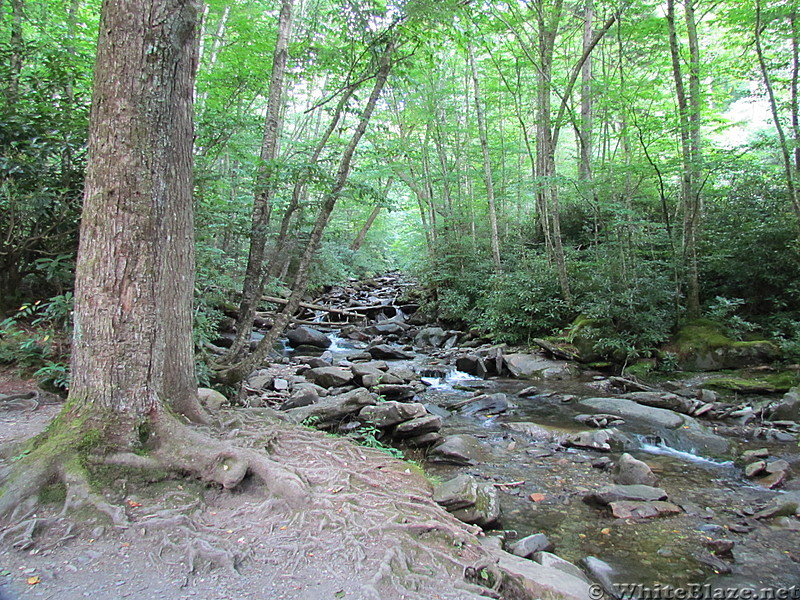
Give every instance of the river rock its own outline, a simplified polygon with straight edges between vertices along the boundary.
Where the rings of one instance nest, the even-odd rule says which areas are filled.
[[[364,332],[371,336],[402,334],[408,329],[408,325],[394,320],[387,320],[380,323],[368,327],[364,329]]]
[[[532,558],[538,563],[546,567],[557,569],[573,577],[575,577],[587,583],[592,583],[589,579],[579,567],[572,563],[556,555],[546,551],[541,551],[534,554]]]
[[[415,395],[415,391],[413,387],[403,384],[378,384],[372,387],[372,391],[382,396],[388,400],[401,401],[413,399]]]
[[[614,599],[619,598],[618,590],[613,581],[613,577],[615,570],[606,562],[594,556],[587,556],[579,561],[591,578],[598,582],[609,598]],[[592,597],[597,598],[599,594],[593,594]]]
[[[461,521],[482,526],[490,525],[496,522],[500,514],[499,498],[496,490],[493,485],[478,482],[468,475],[460,475],[435,487],[433,499]]]
[[[427,412],[426,408],[421,404],[417,403],[404,403],[391,401],[387,401],[374,405],[364,407],[359,413],[359,419],[380,428],[390,427],[416,418],[425,416]]]
[[[356,363],[351,365],[350,368],[354,376],[356,381],[365,387],[370,387],[378,383],[384,374],[384,370],[380,369],[376,362],[368,362],[366,363]],[[368,380],[363,378],[371,378]]]
[[[668,429],[675,429],[684,424],[683,416],[670,410],[642,405],[632,400],[620,398],[589,398],[578,401],[582,405],[595,409],[600,412],[613,414],[628,419],[635,419],[657,427]]]
[[[564,378],[577,374],[577,370],[575,366],[565,361],[557,361],[546,358],[540,355],[532,354],[517,353],[504,356],[504,362],[506,367],[513,376],[518,378],[533,379]]]
[[[631,455],[627,453],[623,453],[617,463],[615,468],[614,483],[622,485],[633,485],[640,484],[650,486],[655,486],[657,479],[649,466],[644,462],[635,458]]]
[[[318,330],[304,326],[300,326],[287,332],[287,338],[290,345],[294,348],[301,346],[310,346],[324,349],[329,347],[332,343],[328,336]]]
[[[767,519],[784,516],[800,516],[800,491],[792,491],[778,495],[769,502],[767,506],[753,515],[754,519]]]
[[[774,421],[785,420],[796,421],[800,421],[800,387],[795,387],[785,394],[781,400],[769,406],[765,412],[768,419]]]
[[[455,364],[457,370],[462,372],[482,378],[485,378],[488,372],[483,358],[476,355],[466,355],[457,358]]]
[[[746,466],[744,470],[745,476],[749,478],[753,478],[765,473],[767,463],[763,460],[758,460],[758,461],[751,463]]]
[[[610,507],[614,517],[624,519],[641,519],[672,515],[682,512],[678,506],[670,502],[662,501],[625,501],[610,502]]]
[[[340,387],[348,384],[353,381],[353,374],[351,370],[340,367],[319,367],[321,368],[310,369],[303,374],[307,379],[320,386],[326,388]]]
[[[613,502],[628,501],[657,501],[666,500],[668,497],[664,490],[656,487],[638,484],[634,485],[621,485],[618,484],[606,486],[597,491],[584,496],[583,501],[589,504],[609,505]]]
[[[601,429],[611,426],[621,425],[625,423],[623,419],[615,415],[605,414],[599,413],[601,414],[584,414],[576,415],[574,418],[577,422]]]
[[[430,347],[439,348],[446,342],[449,336],[441,327],[425,327],[418,332],[414,338],[414,345],[420,347]]]
[[[429,432],[417,436],[405,439],[404,443],[409,446],[415,448],[426,448],[437,445],[444,440],[444,436],[437,432]]]
[[[434,415],[426,415],[409,420],[399,424],[393,431],[394,436],[402,438],[406,438],[417,437],[424,434],[434,432],[438,432],[442,426],[442,422],[440,418]]]
[[[725,455],[729,451],[730,446],[727,440],[709,430],[692,417],[674,412],[670,410],[642,405],[632,400],[623,398],[590,398],[580,400],[580,404],[604,413],[619,415],[626,420],[662,430],[660,434],[669,444],[681,450],[717,456]]]
[[[376,398],[364,388],[358,388],[349,392],[340,395],[328,397],[315,404],[303,407],[293,408],[287,411],[290,421],[294,423],[301,423],[308,419],[314,419],[318,426],[340,421],[347,417],[358,413],[366,406],[377,404]]]
[[[618,431],[614,429],[603,429],[603,430],[579,432],[568,436],[562,441],[562,445],[569,447],[587,449],[605,452],[610,452],[613,447],[620,447],[623,443],[618,435]]]
[[[478,439],[471,435],[467,434],[457,434],[446,436],[443,442],[431,450],[427,458],[433,462],[451,464],[464,466],[469,465],[473,465],[480,461],[484,456],[485,452]]]
[[[585,579],[568,573],[561,569],[541,564],[537,562],[519,557],[504,551],[498,538],[492,537],[485,537],[480,540],[481,546],[492,554],[496,563],[497,567],[505,576],[502,586],[504,597],[513,598],[532,598],[552,600],[584,600],[594,597],[590,589],[590,585]]]
[[[544,533],[537,533],[520,539],[514,543],[509,547],[509,551],[513,554],[525,558],[531,558],[536,552],[549,552],[553,550],[554,546]]]
[[[404,351],[399,348],[386,344],[379,344],[369,347],[367,350],[371,357],[375,359],[398,360],[409,359],[413,358],[413,354]]]
[[[281,406],[280,409],[284,411],[294,408],[302,407],[317,403],[320,399],[318,392],[312,388],[304,388],[295,388],[292,392],[289,399],[284,402]]]
[[[496,394],[483,395],[475,397],[472,402],[463,407],[461,413],[468,415],[473,415],[482,413],[487,414],[498,414],[506,411],[513,406],[509,401],[507,395],[503,393],[494,393]]]

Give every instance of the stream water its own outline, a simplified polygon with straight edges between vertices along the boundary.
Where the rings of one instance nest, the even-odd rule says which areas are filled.
[[[466,433],[479,438],[485,455],[473,466],[458,467],[423,461],[427,472],[444,480],[463,472],[497,485],[501,492],[501,526],[509,537],[521,537],[543,531],[555,545],[557,555],[576,563],[589,556],[601,558],[612,567],[614,583],[647,586],[665,585],[685,589],[706,585],[710,588],[790,590],[790,595],[773,597],[800,598],[800,556],[797,551],[800,540],[796,519],[777,519],[767,524],[749,517],[777,493],[752,484],[733,462],[700,455],[675,443],[667,443],[658,433],[624,424],[619,427],[631,438],[627,451],[649,464],[658,477],[658,486],[666,490],[670,500],[685,509],[680,515],[633,522],[616,518],[583,502],[583,496],[613,482],[611,471],[592,466],[603,454],[589,450],[564,448],[560,443],[568,434],[589,429],[573,419],[578,414],[588,412],[576,405],[578,399],[605,395],[592,388],[593,377],[535,383],[538,394],[525,398],[518,393],[533,382],[509,379],[479,380],[420,354],[411,361],[391,361],[421,373],[428,389],[418,400],[440,409],[457,403],[477,391],[507,394],[515,407],[499,415],[482,416],[455,411],[444,419],[443,435]],[[733,574],[720,574],[699,560],[710,539],[734,540]],[[793,443],[757,443],[741,444],[739,450],[767,447],[774,456],[797,462],[797,446]],[[329,350],[336,361],[365,346],[335,337]],[[630,597],[653,598],[646,590]],[[605,453],[614,462],[621,452]]]

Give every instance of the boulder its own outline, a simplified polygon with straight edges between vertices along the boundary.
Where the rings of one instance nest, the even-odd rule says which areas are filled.
[[[645,485],[637,484],[639,485],[612,485],[606,486],[595,492],[584,496],[583,501],[589,504],[608,505],[613,502],[628,501],[659,501],[667,499],[667,494],[663,489]]]
[[[328,397],[313,405],[289,409],[285,412],[289,415],[289,420],[294,423],[301,423],[309,419],[314,419],[317,424],[326,424],[340,421],[347,417],[358,413],[366,406],[377,404],[376,398],[364,388],[359,388],[340,395]]]
[[[478,396],[461,409],[462,414],[473,415],[482,413],[487,414],[498,414],[504,412],[513,406],[509,401],[507,395],[503,393],[497,393],[493,394]]]
[[[627,453],[623,453],[617,463],[615,468],[614,483],[622,485],[635,485],[640,484],[650,486],[655,486],[657,479],[651,469],[646,463],[635,458]]]
[[[678,356],[678,368],[687,371],[714,371],[746,368],[772,362],[780,356],[779,348],[771,341],[756,341],[740,342],[728,338],[719,324],[703,319],[699,319],[688,323],[679,330],[673,342],[674,350]]]
[[[613,446],[619,446],[623,444],[619,437],[614,435],[619,433],[613,429],[603,429],[603,430],[579,432],[568,436],[562,441],[562,446],[569,447],[587,449],[605,452],[610,452]]]
[[[404,440],[405,444],[414,448],[427,448],[440,443],[444,440],[443,436],[437,432],[429,432],[410,438]]]
[[[353,374],[351,370],[340,367],[321,367],[308,370],[304,373],[305,377],[314,383],[322,387],[327,388],[338,387],[346,385],[353,381]]]
[[[318,330],[304,326],[300,326],[287,332],[287,338],[290,345],[294,348],[301,346],[310,346],[324,349],[329,347],[332,343],[328,336]]]
[[[536,552],[549,552],[553,550],[554,546],[544,533],[537,533],[522,538],[511,545],[509,551],[513,554],[525,558],[531,558]]]
[[[403,422],[396,426],[393,432],[394,437],[406,438],[417,437],[427,433],[438,432],[442,426],[442,422],[440,418],[434,415],[426,415]]]
[[[581,405],[589,407],[603,413],[608,413],[619,416],[625,419],[634,419],[658,427],[669,429],[675,429],[684,424],[683,416],[670,410],[642,405],[632,400],[619,398],[589,398],[579,401]]]
[[[455,364],[457,370],[462,372],[482,378],[485,378],[488,372],[483,358],[476,355],[466,355],[457,358]]]
[[[399,348],[386,344],[380,344],[369,347],[367,351],[373,359],[400,360],[413,358],[413,354],[404,351]]]
[[[497,521],[500,511],[498,494],[493,485],[479,482],[467,475],[463,474],[434,487],[433,499],[463,522],[485,526],[489,525]]]
[[[794,491],[781,494],[772,499],[764,508],[753,515],[754,519],[768,519],[776,517],[789,516],[800,516],[800,491]]]
[[[475,464],[481,460],[485,455],[485,451],[476,437],[468,434],[457,434],[446,436],[443,442],[431,450],[428,456],[429,461],[435,462],[465,466]]]
[[[506,355],[503,358],[506,367],[513,376],[518,378],[533,379],[563,378],[577,374],[577,370],[575,366],[565,361],[557,361],[546,358],[540,355],[519,353]]]
[[[414,345],[420,347],[432,347],[437,348],[442,346],[447,340],[449,336],[441,327],[425,327],[417,333],[414,339]]]
[[[683,511],[676,505],[670,502],[662,501],[623,501],[611,502],[610,507],[614,517],[624,519],[636,519],[651,518],[678,514]]]
[[[198,399],[203,407],[212,412],[218,411],[223,405],[227,403],[227,399],[224,395],[217,391],[209,388],[198,388]]]
[[[532,558],[538,563],[546,567],[553,568],[562,571],[568,575],[575,577],[587,583],[591,583],[590,579],[586,576],[582,570],[574,564],[552,553],[544,551],[541,551],[534,554]]]
[[[423,405],[418,403],[403,403],[390,401],[364,407],[359,413],[359,419],[380,428],[390,427],[416,418],[425,416],[428,412]]]
[[[780,420],[800,421],[800,387],[795,387],[785,394],[781,400],[769,406],[765,412],[767,419],[775,421]]]
[[[503,581],[497,584],[504,591],[504,597],[513,598],[534,598],[546,600],[584,600],[595,597],[589,583],[585,578],[567,572],[563,569],[545,565],[516,556],[501,549],[499,539],[488,537],[480,539],[482,547],[490,552],[499,570],[504,576]]]

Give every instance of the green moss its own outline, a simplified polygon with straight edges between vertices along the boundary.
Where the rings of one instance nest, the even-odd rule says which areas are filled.
[[[724,333],[721,325],[710,320],[706,319],[696,319],[683,325],[676,334],[673,342],[680,352],[684,352],[713,349],[733,346],[736,342],[727,337]]]
[[[800,376],[795,372],[788,371],[764,376],[752,377],[735,376],[719,377],[707,380],[704,384],[704,386],[712,389],[756,394],[759,393],[784,393],[800,383]]]
[[[62,504],[65,502],[67,489],[65,484],[63,482],[59,482],[43,487],[38,496],[39,503],[47,504]]]

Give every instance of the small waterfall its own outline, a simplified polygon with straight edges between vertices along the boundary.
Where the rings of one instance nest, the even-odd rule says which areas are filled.
[[[684,451],[676,449],[666,444],[664,440],[657,436],[649,436],[635,435],[636,439],[641,443],[640,449],[644,452],[651,454],[669,456],[688,462],[711,467],[729,467],[735,464],[731,461],[719,461],[705,457],[690,451]]]

